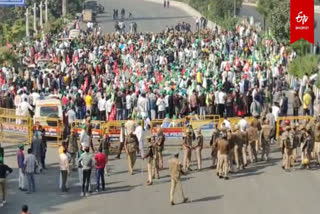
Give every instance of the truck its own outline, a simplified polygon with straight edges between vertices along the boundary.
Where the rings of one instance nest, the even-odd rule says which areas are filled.
[[[83,10],[83,21],[92,22],[90,21],[95,21],[96,19],[96,18],[98,11],[98,3],[95,1],[87,1],[84,3]]]

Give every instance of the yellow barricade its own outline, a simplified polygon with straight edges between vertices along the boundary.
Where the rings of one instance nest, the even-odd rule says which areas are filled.
[[[57,144],[60,145],[60,141],[65,137],[64,134],[64,125],[63,120],[62,120],[58,118],[47,118],[35,117],[33,121],[34,128],[36,128],[37,125],[41,125],[45,130],[45,136],[57,138]]]
[[[231,124],[231,128],[234,128],[242,118],[240,117],[230,117],[232,118],[228,118],[228,120]],[[245,117],[245,120],[249,123],[253,121],[254,117]],[[219,122],[219,126],[221,126],[222,122],[223,124],[224,118],[220,118]]]
[[[202,115],[204,116],[196,115],[189,115],[188,117],[187,115],[185,119],[188,120],[203,120],[201,121],[208,120],[215,121],[219,121],[220,117],[220,115]]]
[[[119,141],[120,139],[120,132],[121,124],[124,123],[124,124],[128,121],[124,120],[119,120],[115,121],[109,121],[106,125],[103,130],[103,132],[108,133],[109,136],[111,141]]]
[[[307,121],[312,120],[312,116],[287,116],[285,117],[278,117],[276,124],[276,139],[279,139],[280,134],[282,130],[283,123],[287,120],[291,121],[290,122],[290,124],[295,123],[297,123],[302,124],[302,123]]]
[[[92,134],[93,138],[99,139],[104,133],[103,130],[104,125],[105,127],[106,122],[103,121],[91,120],[92,130]],[[75,129],[75,130],[79,136],[82,130],[82,126],[84,125],[84,120],[77,120],[72,124],[71,128]]]
[[[4,108],[0,108],[0,115],[9,116],[16,116],[16,109],[10,109]]]
[[[29,117],[18,116],[10,115],[0,115],[1,129],[1,137],[4,141],[8,142],[13,141],[16,143],[21,143],[25,144],[27,143],[31,143],[32,135],[32,119]]]
[[[163,132],[167,139],[168,138],[182,138],[184,134],[185,130],[185,124],[186,120],[184,119],[171,119],[173,120],[167,119],[163,119],[165,120],[152,120],[151,123],[151,135],[156,135],[159,129],[162,128]]]

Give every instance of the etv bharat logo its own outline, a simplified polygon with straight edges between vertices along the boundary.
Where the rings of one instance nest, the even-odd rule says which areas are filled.
[[[303,26],[308,20],[308,16],[304,15],[306,14],[301,14],[304,12],[300,11],[302,12],[299,12],[297,18],[296,16],[296,20],[299,24],[301,21]]]
[[[297,17],[296,18],[297,23],[301,23],[303,25],[307,22],[309,17],[304,14],[303,14],[302,10],[301,12],[299,12]],[[309,28],[309,26],[295,26],[295,29],[298,30],[308,30]]]

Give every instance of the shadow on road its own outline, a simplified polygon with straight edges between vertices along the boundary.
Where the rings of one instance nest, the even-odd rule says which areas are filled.
[[[220,195],[216,196],[211,196],[198,199],[191,201],[191,203],[201,202],[205,202],[210,201],[221,199],[224,195]]]

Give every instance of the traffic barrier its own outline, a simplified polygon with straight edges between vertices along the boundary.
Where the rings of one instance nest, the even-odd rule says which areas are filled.
[[[157,120],[152,120],[151,123],[151,135],[156,135],[159,129],[162,128],[164,134],[166,138],[182,138],[184,134],[185,130],[185,125],[186,121],[183,117],[183,119],[175,119],[169,120],[171,119]]]
[[[240,117],[230,117],[232,118],[228,118],[229,123],[230,121],[231,127],[232,128],[236,127],[234,126],[237,125],[242,118]],[[245,117],[245,120],[249,123],[251,123],[253,121],[254,117]],[[219,121],[219,126],[221,126],[222,122],[223,124],[224,118],[220,118]]]
[[[277,118],[276,127],[276,139],[279,139],[280,134],[282,131],[283,123],[287,120],[289,120],[291,125],[293,120],[294,123],[302,124],[304,122],[308,121],[312,119],[312,116],[287,116],[285,117],[279,117]]]
[[[63,120],[62,120],[58,118],[50,118],[34,117],[33,122],[33,129],[36,129],[38,125],[41,125],[42,128],[45,129],[45,136],[48,137],[52,137],[57,138],[57,144],[60,145],[60,141],[65,137],[64,134],[64,125]]]
[[[108,134],[110,138],[111,141],[120,141],[120,132],[121,124],[128,122],[125,120],[116,120],[112,121],[109,121],[103,128],[103,132]]]
[[[4,108],[0,108],[0,115],[7,116],[16,116],[16,109],[10,109]]]
[[[2,141],[9,142],[13,140],[17,143],[21,143],[25,144],[27,143],[31,143],[32,135],[32,119],[29,117],[18,116],[10,115],[4,115],[0,114],[1,130],[1,137]]]
[[[105,121],[101,121],[93,120],[91,121],[92,127],[92,134],[93,138],[98,139],[103,135],[103,126],[105,123]],[[84,121],[82,120],[77,120],[72,124],[71,128],[75,129],[77,133],[78,137],[79,137],[82,130],[82,126],[84,123]]]

